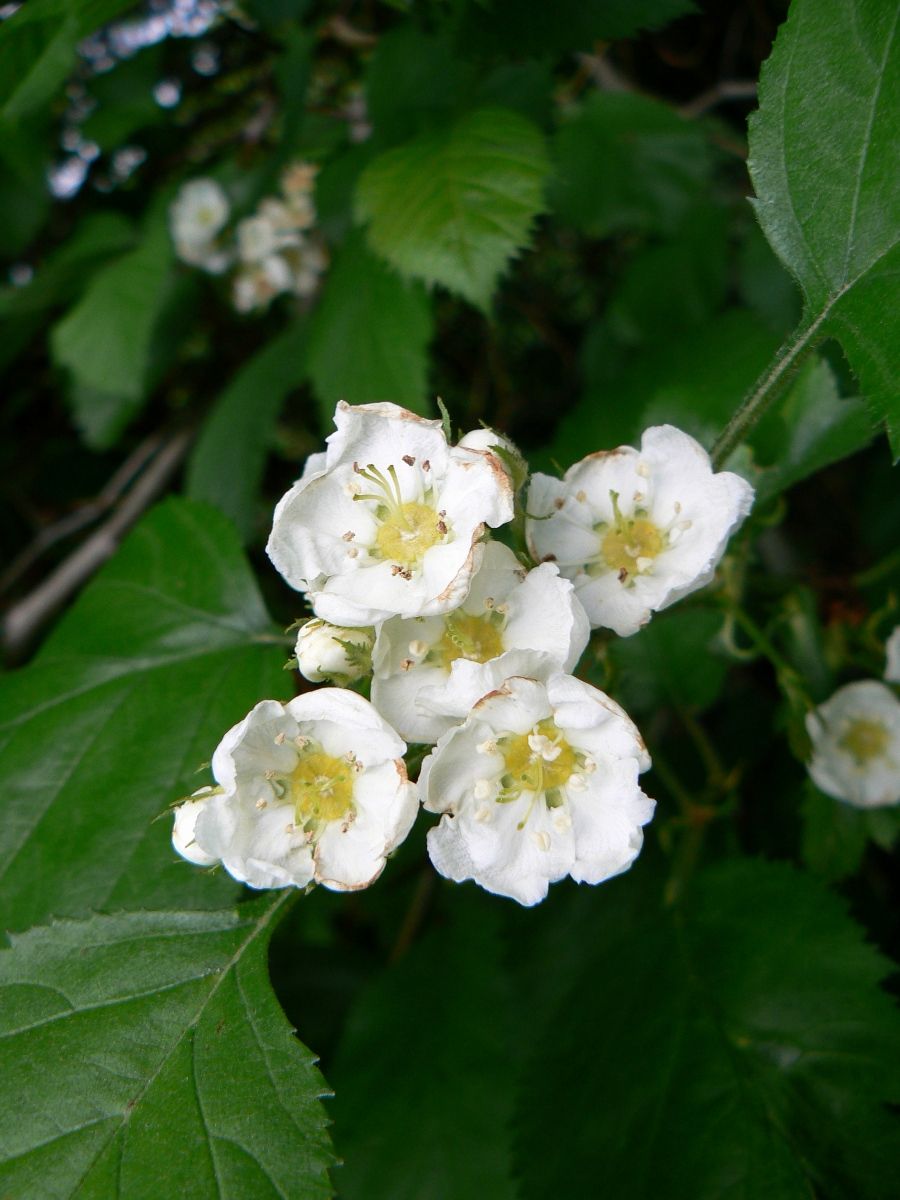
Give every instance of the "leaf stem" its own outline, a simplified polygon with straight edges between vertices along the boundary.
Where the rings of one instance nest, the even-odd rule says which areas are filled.
[[[791,336],[785,341],[776,353],[775,358],[752,387],[714,445],[711,456],[715,468],[720,469],[735,449],[762,416],[769,405],[783,389],[793,371],[806,354],[814,348],[818,341],[817,334],[829,309],[825,309],[814,321],[801,323]]]

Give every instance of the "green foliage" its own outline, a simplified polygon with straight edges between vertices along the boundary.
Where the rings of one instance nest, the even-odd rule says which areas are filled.
[[[885,639],[897,622],[897,491],[876,433],[885,417],[899,446],[896,207],[898,91],[894,8],[880,0],[793,0],[760,84],[749,149],[759,222],[749,204],[743,92],[768,51],[766,5],[744,24],[724,7],[677,0],[375,0],[364,5],[258,0],[223,9],[199,39],[136,27],[149,10],[122,0],[30,0],[0,25],[0,364],[2,371],[0,589],[14,631],[49,589],[63,614],[29,664],[0,676],[0,929],[16,930],[0,959],[0,1196],[171,1197],[343,1196],[345,1200],[543,1200],[559,1197],[889,1200],[897,1187],[900,1024],[881,983],[893,968],[869,943],[897,955],[895,867],[900,805],[864,811],[821,794],[808,782],[806,715],[848,680],[883,677]],[[306,686],[285,669],[299,597],[283,588],[262,553],[273,506],[321,443],[337,403],[395,402],[442,420],[449,439],[483,424],[513,437],[532,469],[556,469],[672,421],[755,484],[755,508],[711,589],[658,614],[632,638],[599,631],[577,670],[635,717],[655,759],[644,786],[658,804],[635,867],[595,889],[560,881],[537,909],[436,881],[425,861],[426,815],[371,891],[251,895],[223,871],[192,868],[173,851],[171,807],[210,780],[208,761],[226,731],[263,698],[285,699]],[[285,290],[235,237],[237,224],[279,193],[285,168],[301,160],[317,166],[309,235],[327,262],[319,285]],[[158,459],[141,457],[176,427],[193,433],[183,490],[146,516],[93,581],[77,572],[117,507],[139,499]],[[174,258],[168,211],[181,184],[206,177],[224,186],[231,210],[219,243],[233,260],[217,278]],[[330,1156],[313,1055],[290,1035],[293,1023],[324,1060],[340,1166]],[[252,312],[233,311],[236,273],[259,290]],[[521,519],[503,533],[526,561]],[[743,395],[754,401],[747,425],[733,434]],[[856,926],[828,887],[851,896]],[[406,754],[412,778],[428,749]]]
[[[636,635],[609,643],[608,654],[614,671],[612,691],[628,712],[650,713],[668,704],[701,710],[710,706],[717,698],[727,674],[728,664],[721,647],[716,646],[724,618],[717,611],[698,608],[675,609],[656,618]]]
[[[329,425],[336,403],[342,399],[354,404],[391,400],[423,415],[429,412],[427,385],[427,347],[432,335],[431,303],[423,286],[403,280],[397,273],[369,251],[359,233],[346,242],[332,268],[321,300],[312,318],[309,343],[309,370],[317,397],[323,428]]]
[[[595,93],[561,125],[554,145],[559,174],[553,192],[553,208],[560,217],[592,237],[603,237],[624,230],[670,232],[709,184],[712,165],[711,149],[701,127],[679,117],[667,106],[635,93]]]
[[[617,1197],[717,1198],[728,1192],[767,1200],[823,1194],[845,1200],[889,1199],[900,1164],[895,1120],[882,1105],[900,1098],[900,1015],[879,987],[891,965],[866,944],[836,899],[792,869],[756,861],[735,861],[697,878],[682,911],[601,932],[574,987],[533,1040],[532,1059],[521,1101],[518,1158],[524,1200],[552,1195],[593,1195],[599,1188]]]
[[[709,446],[739,398],[765,366],[777,344],[777,338],[745,310],[731,310],[689,333],[681,333],[670,339],[660,338],[658,354],[638,356],[612,387],[604,376],[606,348],[600,341],[595,359],[587,358],[585,365],[588,378],[583,401],[560,423],[550,454],[564,467],[583,456],[585,446],[604,447],[638,443],[643,427],[668,421],[684,429]],[[596,384],[589,376],[596,374]]]
[[[693,0],[562,0],[551,7],[539,0],[471,0],[462,25],[460,42],[464,45],[480,44],[489,49],[508,54],[553,55],[570,50],[590,51],[597,41],[634,36],[641,30],[657,28],[693,9]]]
[[[78,40],[134,4],[135,0],[32,0],[0,26],[0,119],[12,121],[19,119],[50,101],[70,73],[75,60]]]
[[[764,461],[774,464],[763,472],[757,483],[758,500],[765,500],[829,465],[858,451],[873,439],[875,430],[863,402],[855,398],[841,398],[834,373],[827,360],[812,358],[801,370],[784,402],[764,420],[754,437],[754,446]]]
[[[272,644],[270,624],[229,524],[212,508],[172,500],[149,515],[65,617],[29,668],[0,681],[0,770],[5,782],[6,819],[0,828],[0,879],[3,901],[0,923],[4,929],[23,929],[54,916],[77,915],[99,908],[176,905],[205,908],[227,901],[236,889],[230,879],[205,879],[178,861],[169,844],[170,820],[156,821],[171,803],[207,781],[196,773],[226,729],[262,696],[285,696],[284,649]]]
[[[149,224],[138,247],[96,273],[80,301],[52,330],[51,343],[56,363],[70,372],[74,383],[71,397],[75,418],[88,445],[101,448],[112,443],[143,402],[159,363],[152,353],[154,333],[169,295],[172,254],[168,230],[162,215]]]
[[[279,412],[287,394],[303,382],[307,375],[306,329],[298,323],[267,344],[244,366],[217,400],[191,455],[187,481],[187,494],[193,499],[214,504],[233,521],[245,542],[250,540],[258,529],[259,490],[265,457]]]
[[[454,912],[446,925],[418,945],[363,992],[349,1020],[331,1073],[338,1147],[345,1161],[335,1179],[344,1200],[418,1200],[433,1196],[462,1197],[477,1195],[485,1200],[514,1200],[517,1194],[511,1171],[510,1125],[514,1094],[512,1022],[497,1018],[514,1010],[514,998],[507,979],[497,967],[502,947],[497,909],[478,896],[467,909],[463,897],[455,897]]]
[[[900,402],[895,382],[900,372],[900,317],[896,300],[896,278],[900,264],[895,198],[900,155],[896,134],[900,95],[896,8],[876,0],[795,0],[761,78],[760,108],[750,125],[750,169],[758,197],[757,215],[773,247],[801,284],[806,302],[803,326],[805,338],[833,335],[842,343],[874,413],[887,424],[895,455],[900,457]]]
[[[321,1104],[323,1083],[309,1051],[295,1040],[267,984],[265,954],[271,922],[286,900],[283,892],[275,898],[221,913],[132,913],[53,923],[14,937],[10,948],[0,952],[0,1070],[6,1086],[24,1102],[3,1107],[0,1128],[4,1151],[0,1179],[5,1194],[29,1200],[55,1195],[146,1197],[154,1189],[201,1198],[284,1196],[307,1198],[331,1195],[325,1172],[331,1161]],[[247,1112],[248,1095],[265,1111],[265,1139]]]
[[[540,132],[529,120],[507,109],[481,109],[465,115],[452,125],[431,131],[378,157],[364,172],[357,186],[357,212],[368,225],[369,244],[405,275],[442,285],[480,307],[487,309],[497,281],[512,256],[526,245],[534,219],[544,209],[542,190],[550,167]]]

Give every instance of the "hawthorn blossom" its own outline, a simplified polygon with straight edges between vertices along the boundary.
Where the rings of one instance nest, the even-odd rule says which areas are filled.
[[[900,626],[896,626],[888,638],[885,646],[886,656],[886,664],[884,677],[888,682],[900,683]]]
[[[371,669],[375,631],[370,628],[350,628],[335,626],[318,619],[313,619],[303,624],[298,633],[295,653],[299,672],[312,683],[328,680],[345,684],[352,682],[367,674]]]
[[[324,469],[305,474],[278,503],[266,552],[290,586],[307,593],[315,615],[340,626],[370,626],[394,616],[428,616],[450,611],[464,600],[482,556],[485,527],[502,525],[513,517],[512,487],[500,461],[490,452],[448,446],[439,421],[423,419],[391,403],[353,406],[339,402],[335,415],[336,432],[328,438]]]
[[[627,869],[639,853],[643,841],[642,826],[652,818],[654,803],[639,788],[638,775],[651,764],[637,728],[619,706],[603,693],[573,677],[558,672],[543,683],[529,678],[511,678],[476,704],[465,723],[446,732],[423,764],[419,787],[426,810],[442,814],[441,822],[427,833],[428,852],[437,871],[456,882],[472,879],[487,890],[532,906],[546,896],[549,884],[569,875],[578,882],[597,884]]]
[[[812,756],[808,765],[809,774],[820,790],[833,797],[861,808],[871,808],[900,803],[900,703],[889,688],[877,681],[865,680],[843,686],[806,718],[806,727],[812,742]]]
[[[200,267],[214,274],[220,273],[229,266],[230,256],[217,245],[217,237],[229,218],[229,203],[224,191],[214,180],[202,178],[189,181],[182,186],[169,211],[170,227],[177,255],[183,261]]]
[[[218,786],[197,793],[176,810],[173,846],[187,860],[204,865],[220,861],[229,874],[254,888],[303,887],[316,882],[339,892],[367,887],[381,874],[388,854],[406,838],[418,810],[416,787],[407,780],[403,755],[406,745],[365,699],[347,690],[327,688],[300,695],[286,704],[265,699],[227,733],[213,755],[212,770]]]
[[[433,742],[466,716],[477,700],[512,675],[524,674],[546,678],[550,673],[573,670],[589,639],[589,622],[570,582],[560,578],[556,566],[546,563],[526,573],[511,549],[493,540],[485,546],[483,559],[464,604],[443,616],[389,619],[380,626],[373,656],[372,701],[408,742]]]
[[[751,509],[754,489],[743,479],[732,472],[714,473],[706,450],[690,436],[667,424],[645,430],[639,450],[626,446],[590,455],[566,471],[562,481],[536,472],[529,487],[527,535],[531,552],[538,561],[556,561],[563,576],[571,579],[594,627],[609,627],[622,637],[634,634],[657,612],[711,581],[729,537]]]

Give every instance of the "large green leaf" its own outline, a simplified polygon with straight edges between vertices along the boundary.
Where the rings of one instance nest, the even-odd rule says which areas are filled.
[[[0,1073],[6,1097],[0,1108],[0,1192],[17,1200],[44,1200],[48,1197],[116,1197],[120,1200],[183,1196],[198,1200],[329,1196],[326,1171],[331,1159],[320,1098],[325,1087],[310,1053],[294,1037],[267,984],[266,949],[272,920],[287,898],[283,893],[232,912],[141,912],[53,923],[13,938],[11,948],[0,952]]]
[[[897,303],[897,278],[900,271],[898,180],[900,173],[900,44],[896,36],[900,7],[880,0],[794,0],[760,80],[760,107],[750,124],[750,169],[757,195],[757,215],[772,246],[803,287],[806,307],[802,328],[805,341],[833,334],[841,343],[875,413],[887,423],[895,453],[900,456],[900,307]]]
[[[542,134],[532,122],[509,109],[487,108],[465,114],[454,124],[432,130],[378,157],[363,173],[356,188],[358,217],[369,222],[368,235],[371,246],[402,272],[431,284],[438,283],[486,309],[497,281],[510,259],[527,244],[533,222],[543,208],[543,184],[550,168]]]
[[[596,93],[565,120],[556,136],[554,150],[559,172],[552,191],[552,205],[561,218],[593,237],[604,237],[616,232],[651,231],[672,232],[708,187],[713,161],[709,141],[699,124],[685,120],[664,104],[635,93]]]
[[[367,249],[360,234],[355,234],[343,245],[328,276],[323,296],[312,317],[309,345],[309,366],[324,425],[329,426],[337,402],[342,399],[352,404],[383,401],[391,401],[426,415],[432,410],[427,396],[428,346],[432,333],[431,302],[423,286],[405,280]]]
[[[83,296],[51,332],[51,345],[55,361],[70,372],[74,386],[72,396],[77,421],[90,445],[107,446],[136,411],[150,386],[154,367],[153,336],[170,296],[170,277],[173,255],[164,213],[157,213],[149,222],[141,243],[132,251],[97,272]]]
[[[178,860],[169,843],[171,819],[155,821],[169,803],[202,785],[209,777],[196,775],[226,730],[263,697],[283,698],[290,684],[282,668],[284,658],[230,524],[212,508],[173,499],[148,515],[61,622],[32,665],[0,680],[0,776],[3,780],[3,819],[0,824],[0,929],[22,929],[55,916],[79,915],[100,908],[151,906],[214,907],[234,895],[235,885],[223,875],[211,878]]]
[[[335,1141],[345,1163],[334,1179],[343,1200],[497,1200],[513,1200],[516,1194],[511,1173],[509,1130],[515,1083],[511,1012],[513,997],[500,963],[502,948],[495,898],[455,893],[449,922],[417,945],[359,996],[329,1075],[335,1087]]]
[[[257,530],[258,493],[267,450],[279,412],[287,394],[303,382],[307,373],[305,327],[297,323],[267,344],[242,368],[218,399],[197,441],[188,468],[187,493],[191,498],[212,503],[233,520],[246,543]]]
[[[835,1200],[891,1200],[900,1168],[900,1127],[884,1104],[900,1099],[900,1014],[879,985],[892,966],[866,943],[835,897],[788,866],[743,860],[722,865],[694,882],[684,908],[618,928],[616,937],[599,930],[594,949],[586,945],[583,974],[552,1017],[533,1033],[533,1059],[521,1097],[519,1160],[523,1197],[610,1195],[620,1200],[666,1196],[666,1200],[718,1200],[727,1195],[753,1200],[805,1200],[816,1194]]]

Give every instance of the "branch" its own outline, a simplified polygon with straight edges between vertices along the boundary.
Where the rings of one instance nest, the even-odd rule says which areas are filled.
[[[116,549],[124,534],[163,489],[178,467],[187,450],[192,437],[192,431],[182,430],[171,437],[150,462],[112,515],[80,546],[25,598],[10,609],[3,620],[2,639],[8,658],[14,660],[21,657],[34,636],[59,607],[85,582]]]

